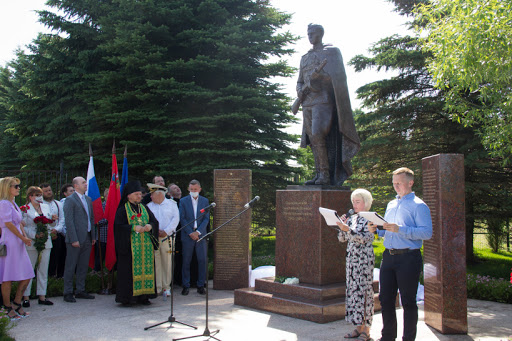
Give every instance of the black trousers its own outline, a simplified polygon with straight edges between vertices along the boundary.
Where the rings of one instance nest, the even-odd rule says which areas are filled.
[[[52,240],[52,249],[50,255],[49,267],[48,271],[48,275],[52,277],[62,278],[64,273],[65,264],[66,256],[66,248],[65,237],[62,233],[57,233],[57,238],[54,240]]]
[[[380,292],[379,297],[382,308],[383,327],[382,332],[382,341],[391,341],[396,339],[397,335],[397,328],[396,311],[395,307],[397,292],[399,290],[404,313],[403,318],[404,322],[403,341],[411,341],[415,340],[416,336],[418,316],[418,308],[416,302],[416,296],[418,287],[419,277],[422,270],[422,257],[419,249],[402,254],[396,255],[391,255],[387,249],[384,253],[380,270]]]
[[[95,244],[95,263],[94,270],[97,271],[101,271],[101,264],[105,261],[106,251],[106,243],[97,241]],[[100,257],[100,246],[101,248],[101,260]]]

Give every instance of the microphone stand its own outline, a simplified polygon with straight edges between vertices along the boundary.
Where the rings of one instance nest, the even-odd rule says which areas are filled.
[[[199,239],[198,239],[197,243],[198,243],[209,236],[210,235],[214,233],[221,228],[227,224],[241,215],[248,210],[252,208],[252,206],[249,206],[230,219],[213,230],[208,233],[204,236]]]
[[[182,322],[177,320],[176,319],[173,314],[174,292],[173,283],[174,285],[174,277],[175,255],[175,241],[177,233],[204,216],[210,209],[208,209],[200,215],[195,219],[191,221],[174,232],[169,236],[163,239],[162,241],[166,241],[167,239],[172,238],[171,255],[171,260],[172,264],[171,265],[172,273],[170,289],[171,291],[171,313],[167,320],[144,328],[145,331],[149,329],[163,324],[169,322],[171,328],[173,322],[181,324],[192,328],[197,330],[197,327]]]
[[[208,316],[209,308],[208,304],[209,300],[208,277],[208,255],[207,253],[206,270],[205,268],[206,274],[205,284],[206,296],[206,303],[205,307],[206,313],[206,325],[203,334],[186,337],[173,339],[175,341],[205,336],[209,338],[212,338],[218,341],[222,341],[213,335],[219,334],[220,330],[216,330],[211,332],[208,327]],[[204,239],[206,239],[206,245],[208,245],[209,240],[209,236],[211,235],[224,226],[241,215],[252,207],[250,204],[249,206],[227,221],[222,224],[199,239],[198,238],[197,243],[201,242]]]

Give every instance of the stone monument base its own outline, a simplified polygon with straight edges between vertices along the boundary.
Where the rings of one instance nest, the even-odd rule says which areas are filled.
[[[296,285],[283,284],[274,282],[274,278],[256,279],[254,288],[236,289],[234,295],[234,304],[242,306],[262,310],[287,316],[319,323],[326,323],[343,319],[345,316],[345,296],[346,288],[344,283],[331,284],[325,285],[305,284],[301,283]],[[373,281],[375,296],[374,294],[375,312],[381,309],[378,293],[379,286],[377,281]]]

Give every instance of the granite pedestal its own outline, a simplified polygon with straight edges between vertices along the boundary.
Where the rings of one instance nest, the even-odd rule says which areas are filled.
[[[291,285],[275,283],[273,278],[256,280],[256,287],[235,290],[235,304],[277,313],[319,323],[325,323],[342,319],[345,315],[345,277],[346,243],[339,243],[336,230],[327,226],[319,211],[319,207],[334,209],[342,215],[352,207],[350,199],[351,190],[324,189],[320,186],[296,186],[285,190],[278,190],[276,199],[276,276],[285,277],[297,277],[301,284]],[[380,309],[378,294],[375,294],[376,310]]]

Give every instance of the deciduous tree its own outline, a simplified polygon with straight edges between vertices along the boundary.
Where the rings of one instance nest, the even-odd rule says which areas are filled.
[[[419,26],[426,36],[423,45],[431,54],[427,64],[436,87],[445,90],[447,107],[457,120],[468,126],[477,128],[484,144],[492,155],[500,157],[507,163],[512,162],[512,86],[512,0],[436,0],[419,7],[419,20],[426,26]]]

